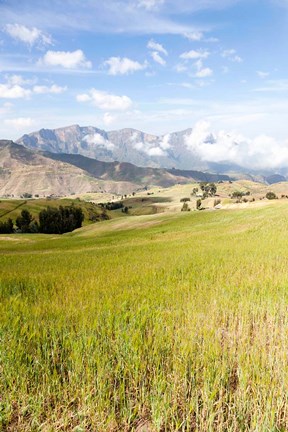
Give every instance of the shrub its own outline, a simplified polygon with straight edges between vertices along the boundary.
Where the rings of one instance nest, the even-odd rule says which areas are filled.
[[[266,194],[266,198],[269,200],[277,199],[278,198],[276,194],[273,192],[271,191]]]
[[[235,198],[239,200],[240,199],[244,196],[246,195],[246,193],[241,191],[234,191],[231,196],[231,198]]]
[[[201,209],[202,205],[202,200],[200,199],[199,198],[196,202],[196,209],[199,210]]]

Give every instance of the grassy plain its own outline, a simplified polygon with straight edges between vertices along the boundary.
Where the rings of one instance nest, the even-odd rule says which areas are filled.
[[[30,235],[0,235],[0,332],[0,431],[98,431],[188,431],[288,431],[288,374],[287,363],[288,341],[288,203],[279,199],[261,208],[251,205],[249,209],[225,210],[207,212],[165,213],[134,217],[125,217],[87,226],[75,232],[60,236]]]

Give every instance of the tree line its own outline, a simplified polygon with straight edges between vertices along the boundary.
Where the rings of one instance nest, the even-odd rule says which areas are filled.
[[[58,208],[54,208],[48,207],[40,212],[38,216],[40,222],[38,222],[27,209],[22,210],[21,215],[16,218],[15,225],[11,218],[3,222],[0,222],[0,234],[8,234],[16,232],[27,233],[64,234],[62,233],[70,232],[81,227],[84,220],[84,215],[82,209],[73,205],[69,206],[61,206]]]

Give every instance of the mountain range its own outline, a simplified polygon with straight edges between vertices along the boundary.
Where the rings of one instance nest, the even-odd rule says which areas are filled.
[[[226,174],[236,178],[244,178],[269,183],[273,183],[286,180],[288,169],[283,169],[275,175],[274,172],[262,170],[252,170],[229,162],[221,163],[208,162],[200,158],[197,152],[189,147],[189,141],[193,128],[160,136],[148,134],[134,129],[129,128],[107,132],[107,131],[91,126],[82,127],[78,125],[74,125],[55,129],[42,129],[23,136],[16,141],[30,149],[58,154],[64,153],[83,156],[105,162],[113,162],[117,161],[133,164],[139,167],[145,167],[209,172]],[[213,145],[213,135],[205,137]]]
[[[204,162],[194,153],[189,150],[185,143],[185,138],[191,134],[192,129],[190,129],[161,136],[152,135],[133,129],[124,129],[108,132],[91,126],[85,127],[81,127],[77,125],[70,126],[57,129],[43,129],[23,136],[16,142],[29,148],[57,153],[78,154],[95,159],[107,162],[112,162],[117,161],[124,162],[128,162],[141,167],[164,168],[175,168],[187,170],[206,170],[210,167]]]

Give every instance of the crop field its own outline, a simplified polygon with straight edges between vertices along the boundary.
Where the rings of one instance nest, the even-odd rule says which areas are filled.
[[[216,211],[165,213],[120,218],[86,226],[72,233],[63,235],[23,234],[0,235],[0,431],[54,432],[58,431],[95,432],[235,431],[288,431],[288,201],[276,201],[263,207]]]

